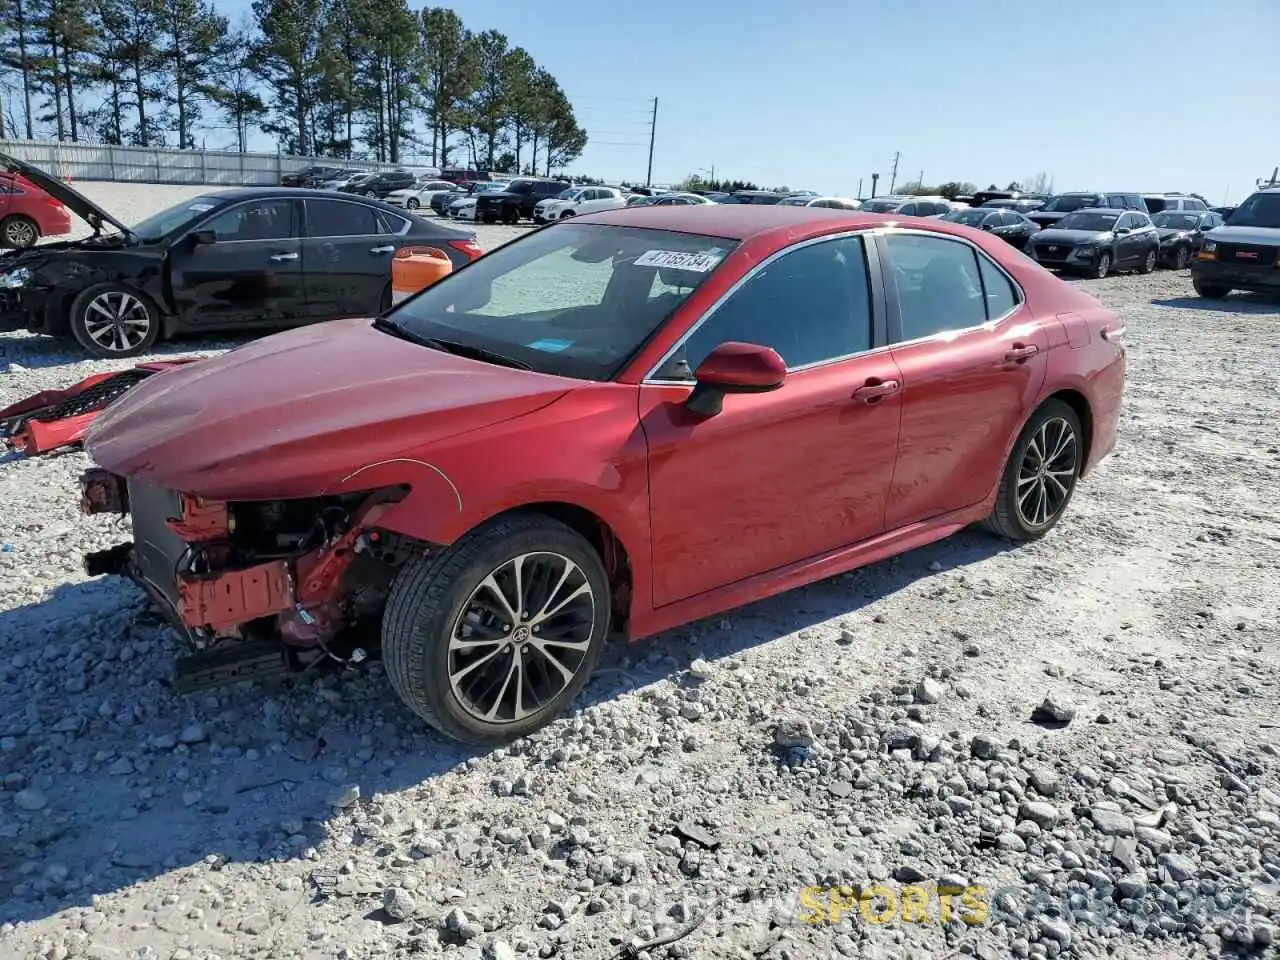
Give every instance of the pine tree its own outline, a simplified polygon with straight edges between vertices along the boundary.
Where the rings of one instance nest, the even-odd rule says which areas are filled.
[[[34,118],[32,104],[34,66],[32,62],[32,28],[29,9],[29,0],[12,0],[0,8],[0,34],[3,38],[0,48],[0,61],[6,69],[18,74],[22,95],[25,135],[28,140],[34,139]],[[10,132],[16,135],[16,130]]]
[[[449,135],[461,127],[463,108],[479,82],[478,50],[473,38],[456,13],[445,7],[424,8],[420,14],[420,31],[425,58],[424,77],[427,116],[432,135],[431,150],[432,163],[444,167],[448,165]]]
[[[305,155],[313,148],[312,126],[319,70],[318,63],[323,10],[321,0],[254,0],[253,9],[260,36],[254,63],[259,77],[272,93],[268,105],[270,116],[263,124],[263,129],[280,137],[283,148],[288,152]]]
[[[175,125],[179,149],[194,148],[193,126],[201,114],[201,102],[207,98],[211,89],[215,67],[225,55],[229,26],[227,18],[215,12],[207,0],[144,0],[152,5],[158,26],[158,51],[166,79],[165,102],[176,110]]]

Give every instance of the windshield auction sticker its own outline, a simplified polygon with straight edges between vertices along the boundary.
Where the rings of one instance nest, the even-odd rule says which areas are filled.
[[[696,272],[707,272],[714,268],[721,260],[720,255],[657,250],[648,250],[634,261],[635,266],[665,267]]]

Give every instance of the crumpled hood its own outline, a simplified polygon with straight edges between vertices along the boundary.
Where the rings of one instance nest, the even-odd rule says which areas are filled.
[[[577,381],[463,358],[406,341],[374,328],[369,320],[353,319],[316,324],[257,340],[220,356],[152,376],[105,410],[89,430],[84,446],[97,465],[123,476],[217,499],[268,499],[317,495],[354,470],[389,459],[409,457],[429,460],[432,443],[532,412],[562,397]]]

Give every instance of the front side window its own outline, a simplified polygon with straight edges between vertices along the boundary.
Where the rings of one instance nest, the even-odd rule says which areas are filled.
[[[730,340],[772,347],[791,369],[847,356],[871,349],[871,313],[864,240],[861,236],[849,236],[806,245],[784,254],[757,271],[692,332],[681,347],[656,375],[660,379],[691,379],[698,365],[717,346]]]
[[[307,236],[314,238],[375,235],[382,232],[376,212],[373,208],[356,203],[322,200],[307,200]]]
[[[592,380],[609,380],[690,295],[717,269],[739,241],[716,237],[643,228],[568,222],[506,244],[409,300],[386,316],[411,339],[440,339],[496,353],[539,371]]]
[[[268,241],[288,239],[296,236],[295,204],[289,200],[273,199],[237,205],[207,221],[201,229],[214,231],[219,242],[244,241]]]
[[[910,341],[949,331],[960,330],[984,324],[988,318],[976,252],[969,245],[952,239],[914,234],[889,233],[884,239],[893,278],[896,286],[901,318],[900,341]]]

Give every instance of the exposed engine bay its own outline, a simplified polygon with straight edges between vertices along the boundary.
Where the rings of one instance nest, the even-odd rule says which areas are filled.
[[[95,467],[81,476],[81,508],[85,514],[112,513],[130,516],[134,540],[85,556],[87,575],[118,574],[129,578],[146,590],[190,642],[191,652],[177,664],[176,687],[184,693],[263,675],[308,671],[322,665],[357,664],[377,649],[379,622],[393,576],[409,557],[425,553],[429,546],[377,526],[379,516],[408,493],[407,486],[333,496],[259,502],[213,501],[128,480]]]

